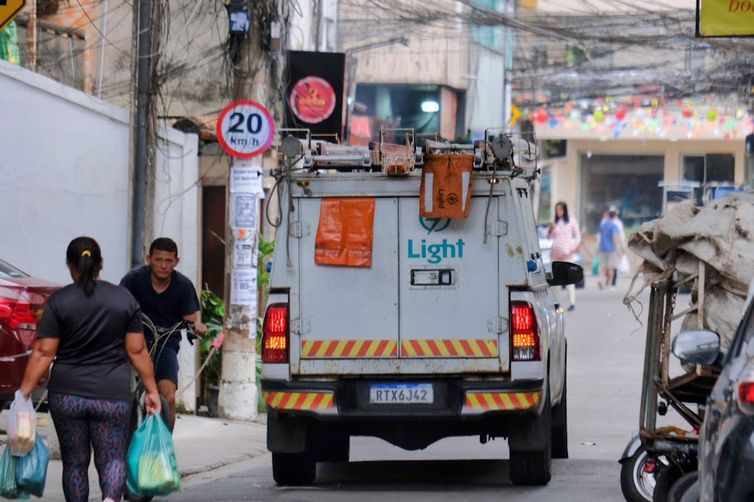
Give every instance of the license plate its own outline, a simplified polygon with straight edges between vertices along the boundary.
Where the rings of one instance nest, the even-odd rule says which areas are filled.
[[[432,404],[434,400],[432,384],[375,384],[370,387],[370,404]]]

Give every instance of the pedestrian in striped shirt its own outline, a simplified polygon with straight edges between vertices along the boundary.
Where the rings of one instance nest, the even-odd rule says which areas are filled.
[[[579,250],[581,242],[581,234],[578,222],[575,218],[569,216],[567,204],[560,200],[555,207],[555,223],[550,225],[549,235],[552,240],[551,257],[552,261],[561,261],[572,262],[576,260],[576,256]],[[571,284],[566,287],[570,305],[567,311],[573,311],[575,307],[576,296],[575,285]]]

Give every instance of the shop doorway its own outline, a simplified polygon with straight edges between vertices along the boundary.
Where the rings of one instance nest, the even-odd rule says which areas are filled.
[[[580,221],[588,233],[597,233],[605,209],[614,206],[620,211],[620,217],[627,233],[636,228],[645,222],[661,216],[663,205],[663,190],[660,184],[664,174],[664,156],[618,155],[593,155],[585,152],[581,156],[581,187],[582,199]]]
[[[220,297],[224,297],[225,255],[226,203],[226,186],[203,186],[203,206],[202,210],[203,218],[202,251],[202,289],[207,288]]]

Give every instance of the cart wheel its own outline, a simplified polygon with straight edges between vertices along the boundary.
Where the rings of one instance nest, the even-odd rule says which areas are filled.
[[[698,471],[693,471],[685,474],[676,481],[673,484],[669,491],[667,498],[668,502],[681,502],[687,494],[691,495],[691,490],[693,486],[698,480]],[[698,501],[698,494],[696,494],[696,498]]]
[[[683,475],[683,473],[679,467],[674,464],[669,465],[669,466],[661,468],[657,474],[655,488],[653,494],[653,502],[669,502],[669,497],[670,491],[675,482],[679,480]]]
[[[625,499],[629,502],[652,502],[656,481],[656,475],[657,469],[660,469],[660,465],[647,451],[643,445],[631,457],[622,463],[620,478],[621,489]]]

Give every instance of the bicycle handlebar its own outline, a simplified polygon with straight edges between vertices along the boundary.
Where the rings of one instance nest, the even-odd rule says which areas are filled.
[[[201,337],[195,333],[193,323],[183,319],[171,327],[164,327],[155,325],[154,323],[146,314],[142,313],[142,318],[143,324],[155,335],[155,342],[171,336],[177,332],[186,334],[186,338],[192,346],[194,341],[195,340]]]

